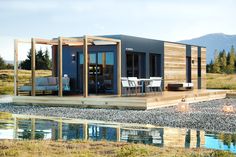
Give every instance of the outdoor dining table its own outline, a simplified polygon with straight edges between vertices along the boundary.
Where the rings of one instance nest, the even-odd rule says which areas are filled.
[[[142,95],[144,95],[144,92],[145,84],[151,82],[152,80],[153,79],[144,78],[140,78],[136,80],[139,82],[141,82],[142,90]]]

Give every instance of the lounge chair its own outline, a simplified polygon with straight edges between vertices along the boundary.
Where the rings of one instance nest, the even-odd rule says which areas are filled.
[[[130,89],[130,85],[128,81],[128,78],[126,77],[121,77],[121,81],[122,87],[124,89],[125,93],[127,93],[128,96]]]
[[[130,88],[134,88],[135,90],[136,96],[137,94],[138,89],[141,89],[142,87],[143,86],[139,84],[138,81],[137,77],[128,77],[129,85],[130,83]]]
[[[156,91],[159,89],[162,95],[162,90],[161,85],[162,81],[162,77],[150,77],[150,81],[151,80],[149,85],[146,86],[146,89],[147,87],[150,91],[154,91],[154,89],[158,89]]]

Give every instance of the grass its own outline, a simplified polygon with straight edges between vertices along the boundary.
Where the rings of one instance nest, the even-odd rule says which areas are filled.
[[[0,70],[0,95],[12,95],[14,91],[14,70]],[[31,71],[29,70],[19,70],[18,74],[19,80],[19,86],[26,84],[30,84],[31,76]],[[49,70],[36,70],[36,77],[50,76],[51,75],[51,71]]]
[[[207,73],[207,88],[210,89],[225,89],[236,90],[236,74],[219,74]]]
[[[207,88],[210,89],[225,89],[236,90],[236,74],[217,74],[207,73]],[[14,90],[14,70],[0,70],[0,95],[12,95]],[[19,70],[19,86],[26,84],[30,84],[31,76],[31,71],[29,70]],[[49,70],[37,70],[36,73],[36,77],[50,76],[51,75],[51,71]]]
[[[123,143],[108,142],[102,141],[97,142],[85,141],[67,141],[69,142],[61,141],[22,141],[6,140],[2,140],[0,143],[0,156],[5,157],[39,157],[37,156],[44,157],[95,157],[93,156],[100,157],[106,157],[110,156],[115,157],[152,157],[156,156],[161,157],[175,157],[179,156],[184,157],[233,157],[233,154],[228,152],[203,149],[195,149],[173,148],[159,148],[154,146],[150,146],[141,144]]]

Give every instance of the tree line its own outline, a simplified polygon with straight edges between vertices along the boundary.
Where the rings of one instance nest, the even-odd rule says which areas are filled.
[[[49,56],[49,52],[48,50],[42,51],[42,49],[40,49],[40,50],[36,52],[35,61],[36,59],[36,70],[50,70],[51,68],[51,64],[52,64],[50,59]],[[19,69],[30,70],[31,70],[31,51],[29,51],[27,55],[27,58],[25,60],[21,61],[18,67]],[[7,69],[14,69],[14,65],[12,64],[6,63],[2,57],[0,55],[0,70]]]
[[[47,49],[44,51],[43,52],[41,48],[40,50],[36,52],[35,59],[36,70],[47,70],[51,69],[51,64],[52,64],[50,59],[49,56],[49,51]],[[26,59],[19,64],[19,68],[21,69],[30,70],[31,68],[31,57],[32,59],[31,51],[29,51]]]
[[[0,57],[0,70],[7,69],[14,69],[14,68],[13,64],[7,63],[5,62],[1,56]]]
[[[227,53],[225,50],[218,52],[218,50],[215,50],[214,56],[214,60],[211,60],[210,64],[207,64],[207,72],[210,73],[223,73],[232,74],[236,72],[236,57],[235,50],[234,46],[231,46],[230,52]]]

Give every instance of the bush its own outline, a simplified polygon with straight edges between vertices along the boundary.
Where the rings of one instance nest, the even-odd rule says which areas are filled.
[[[146,148],[138,146],[139,145],[125,145],[127,146],[123,146],[117,153],[117,157],[132,157],[143,156],[147,156],[148,154],[148,152]]]

